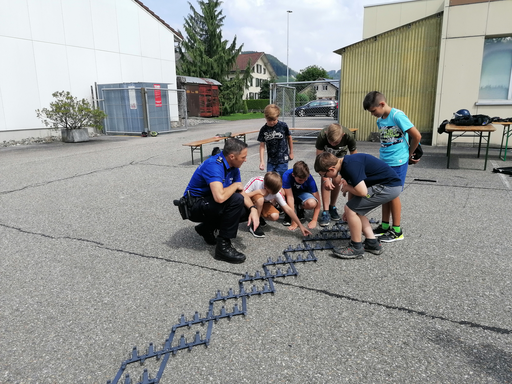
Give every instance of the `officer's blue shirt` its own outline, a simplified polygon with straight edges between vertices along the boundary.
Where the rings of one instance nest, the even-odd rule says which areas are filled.
[[[383,161],[371,155],[362,153],[356,153],[358,154],[346,155],[343,159],[340,174],[346,180],[348,184],[354,187],[364,180],[367,187],[379,184],[390,187],[401,186],[402,184],[401,180],[393,169]]]
[[[201,164],[199,166],[195,171],[185,191],[185,196],[189,190],[192,196],[197,197],[212,195],[210,187],[210,183],[215,182],[221,182],[225,188],[236,182],[241,182],[240,169],[235,167],[230,168],[222,152],[217,155],[210,157]]]
[[[295,195],[305,192],[313,193],[318,192],[317,186],[315,181],[311,174],[309,176],[303,184],[297,183],[293,175],[293,169],[288,169],[283,175],[283,180],[282,187],[285,189],[292,189],[292,193]]]

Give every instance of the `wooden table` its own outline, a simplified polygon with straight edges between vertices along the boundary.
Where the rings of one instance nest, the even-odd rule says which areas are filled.
[[[511,128],[512,122],[494,122],[495,125],[503,125],[503,131],[502,138],[500,146],[500,151],[499,156],[504,162],[506,159],[507,152],[508,146],[508,142],[509,138],[512,134],[512,130]],[[506,135],[504,152],[504,156],[502,158],[501,155],[503,147],[503,142],[505,138]]]
[[[485,157],[484,168],[484,172],[486,169],[490,139],[491,133],[497,129],[491,124],[483,126],[460,126],[451,124],[447,124],[445,128],[449,135],[447,151],[447,168],[449,168],[451,151],[451,142],[460,137],[479,137],[478,155],[477,156],[479,159],[480,154],[482,139],[483,138],[487,140],[486,152]],[[461,133],[459,134],[452,135],[453,133]],[[487,137],[484,136],[484,133],[487,133]]]

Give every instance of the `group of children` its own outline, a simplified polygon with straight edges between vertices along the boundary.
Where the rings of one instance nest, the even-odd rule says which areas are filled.
[[[329,225],[331,220],[337,221],[343,218],[348,224],[352,239],[347,247],[334,247],[334,254],[343,258],[359,258],[366,252],[382,254],[381,242],[390,242],[404,239],[401,224],[401,204],[399,196],[404,186],[408,165],[419,162],[412,156],[422,136],[403,112],[388,105],[382,93],[374,91],[367,94],[362,107],[376,117],[381,142],[380,159],[367,154],[357,153],[356,143],[349,130],[337,124],[332,124],[319,133],[316,143],[316,157],[314,168],[321,177],[321,199],[316,183],[304,161],[296,161],[292,169],[288,169],[288,162],[294,158],[292,138],[287,124],[278,120],[280,109],[275,104],[268,105],[264,111],[266,123],[261,129],[257,139],[260,143],[260,170],[264,170],[264,160],[265,146],[267,151],[267,174],[253,178],[245,185],[243,194],[250,197],[260,216],[260,225],[256,228],[249,227],[255,237],[265,237],[262,229],[266,224],[266,220],[279,220],[279,207],[284,213],[283,224],[293,229],[299,228],[304,236],[311,234],[310,229],[315,228],[317,223],[321,226]],[[382,205],[382,223],[374,230],[365,214]],[[336,202],[340,192],[348,198],[341,217],[337,211]],[[313,214],[307,229],[301,222],[305,210],[312,210]]]

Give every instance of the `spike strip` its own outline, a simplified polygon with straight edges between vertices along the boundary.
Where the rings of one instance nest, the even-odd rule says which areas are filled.
[[[314,251],[319,250],[328,250],[334,248],[330,240],[350,239],[347,223],[339,222],[328,228],[324,228],[317,235],[305,237],[302,243],[295,247],[289,246],[282,252],[284,256],[278,256],[276,260],[269,258],[262,266],[264,272],[256,271],[253,276],[247,272],[239,281],[239,288],[237,293],[231,287],[225,296],[219,289],[216,293],[215,297],[209,300],[209,308],[204,318],[197,311],[189,321],[182,313],[178,323],[174,325],[162,349],[156,350],[151,342],[146,353],[140,355],[137,348],[133,347],[130,358],[122,362],[120,368],[112,381],[108,380],[106,384],[119,384],[124,372],[128,365],[138,362],[142,365],[146,360],[151,358],[162,359],[156,378],[151,378],[146,368],[137,384],[158,384],[168,363],[169,357],[184,349],[192,350],[192,348],[201,345],[208,347],[212,334],[213,324],[222,319],[247,314],[247,298],[256,295],[271,294],[275,293],[274,279],[292,276],[298,277],[298,273],[295,264],[299,263],[314,262],[318,260]],[[183,334],[176,345],[172,346],[177,330],[197,324],[208,325],[204,339],[198,330],[195,335],[193,340],[188,342]],[[221,307],[219,313],[214,313],[214,303],[222,301],[234,300],[240,299],[241,309],[236,302],[231,312],[226,310],[225,306]],[[251,283],[257,281],[265,281],[261,290],[254,284],[250,289],[246,289],[244,284]],[[133,384],[132,380],[127,373],[123,384]],[[378,223],[373,219],[369,219],[372,224]]]

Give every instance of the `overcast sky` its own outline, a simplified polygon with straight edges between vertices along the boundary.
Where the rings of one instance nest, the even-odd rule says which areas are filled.
[[[272,54],[286,65],[287,59],[287,26],[288,10],[293,11],[289,15],[288,63],[291,69],[298,71],[310,65],[316,64],[328,71],[340,69],[341,59],[333,51],[361,40],[363,25],[364,6],[396,2],[400,0],[224,0],[221,6],[225,18],[222,30],[223,38],[231,42],[236,35],[238,46],[243,43],[243,51],[259,51]],[[140,0],[149,8],[173,28],[185,33],[183,26],[184,20],[190,13],[190,7],[187,0]],[[200,8],[196,0],[189,1],[200,12]]]

